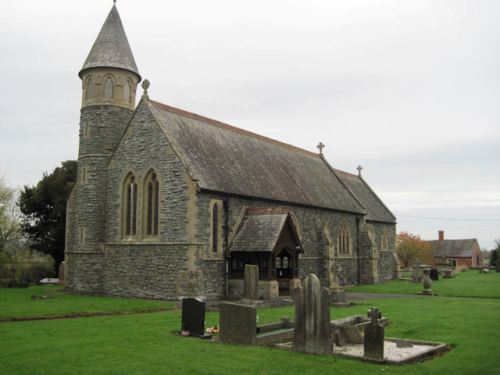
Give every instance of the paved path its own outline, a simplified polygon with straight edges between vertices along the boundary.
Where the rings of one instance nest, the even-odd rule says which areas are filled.
[[[373,299],[397,298],[406,298],[421,297],[419,298],[425,297],[429,297],[427,296],[420,295],[414,294],[393,294],[371,293],[362,293],[346,292],[346,297],[347,301],[359,301]]]

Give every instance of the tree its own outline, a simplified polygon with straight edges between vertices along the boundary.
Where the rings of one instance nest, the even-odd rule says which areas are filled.
[[[9,252],[13,252],[17,247],[22,237],[21,226],[21,216],[18,208],[15,203],[15,193],[14,189],[8,186],[4,178],[0,178],[0,256],[5,257]]]
[[[500,239],[496,239],[495,241],[496,247],[491,252],[490,262],[490,266],[495,266],[497,272],[500,272],[500,263],[499,259],[500,251]]]
[[[414,265],[418,262],[423,263],[433,263],[433,259],[431,246],[428,242],[421,239],[420,236],[406,232],[402,232],[398,234],[397,243],[397,251],[399,259],[403,268],[407,268]]]
[[[32,248],[43,253],[51,255],[54,260],[56,271],[64,258],[66,216],[66,203],[72,188],[76,180],[77,170],[77,162],[70,160],[61,163],[61,167],[55,168],[53,172],[49,175],[45,173],[40,181],[33,187],[25,186],[20,196],[19,202],[19,206],[24,216],[22,222],[22,229],[24,233],[32,242]]]

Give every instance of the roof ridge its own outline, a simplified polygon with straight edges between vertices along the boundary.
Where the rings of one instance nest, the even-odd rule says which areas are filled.
[[[211,118],[168,105],[150,99],[149,102],[155,107],[161,110],[163,110],[196,120],[224,129],[244,135],[279,146],[286,148],[291,151],[297,152],[317,158],[320,158],[319,154],[294,146],[290,144],[243,129]]]
[[[350,176],[354,177],[358,177],[360,176],[349,172],[348,172],[335,168],[333,168],[335,171],[336,172]]]

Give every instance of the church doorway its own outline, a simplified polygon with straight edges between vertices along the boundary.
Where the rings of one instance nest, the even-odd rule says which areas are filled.
[[[280,295],[289,295],[290,289],[290,283],[293,278],[298,276],[297,261],[296,252],[286,248],[282,248],[277,254],[274,259],[276,278],[278,282],[279,286]]]

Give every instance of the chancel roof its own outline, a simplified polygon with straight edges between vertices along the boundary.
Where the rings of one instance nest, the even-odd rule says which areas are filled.
[[[433,257],[469,257],[473,256],[473,252],[474,246],[477,242],[477,239],[452,239],[448,240],[439,240],[427,241],[431,245]]]
[[[104,67],[108,67],[124,69],[133,72],[140,78],[138,70],[119,15],[116,5],[113,5],[103,25],[79,74],[81,76],[82,72],[91,68]]]
[[[331,209],[361,214],[366,214],[364,209],[345,186],[327,163],[317,154],[283,143],[213,120],[153,101],[148,100],[149,106],[156,120],[165,133],[187,168],[201,189],[272,200],[276,201]]]
[[[367,214],[366,219],[368,220],[391,223],[395,223],[396,219],[395,217],[364,180],[361,176],[356,175],[336,169],[335,171],[341,179],[360,202],[362,206],[366,209]]]

